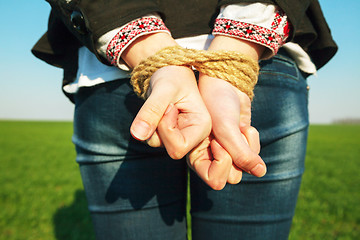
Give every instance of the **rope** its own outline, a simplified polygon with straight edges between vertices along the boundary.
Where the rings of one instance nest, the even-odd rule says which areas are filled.
[[[149,86],[151,75],[160,68],[171,65],[195,67],[194,68],[198,71],[209,76],[222,79],[230,83],[249,96],[252,101],[254,95],[253,90],[257,82],[259,67],[258,63],[254,60],[244,55],[234,51],[212,51],[188,49],[183,48],[179,46],[174,46],[165,48],[141,62],[133,70],[130,82],[132,85],[136,94],[144,99]]]

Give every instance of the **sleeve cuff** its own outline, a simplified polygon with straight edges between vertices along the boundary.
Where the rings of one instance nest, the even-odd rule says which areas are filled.
[[[120,28],[116,35],[112,38],[107,47],[106,54],[108,61],[113,65],[118,67],[122,65],[120,58],[123,51],[136,39],[141,36],[158,32],[165,32],[170,34],[170,32],[167,28],[164,23],[160,18],[154,17],[144,17],[135,20]]]
[[[218,18],[216,19],[213,31],[213,35],[222,35],[237,38],[244,40],[250,41],[265,46],[267,49],[261,58],[266,59],[276,55],[279,49],[286,41],[289,35],[290,26],[285,13],[275,7],[276,10],[272,12],[272,14],[268,13],[265,20],[262,19],[262,23],[255,21],[251,23],[251,18],[247,19],[238,18],[231,16],[227,16],[224,14],[220,14]]]

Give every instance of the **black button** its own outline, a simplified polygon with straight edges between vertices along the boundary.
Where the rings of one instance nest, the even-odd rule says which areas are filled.
[[[74,28],[81,34],[86,34],[87,32],[87,30],[84,17],[82,13],[78,11],[73,11],[71,15],[71,21],[73,25]]]

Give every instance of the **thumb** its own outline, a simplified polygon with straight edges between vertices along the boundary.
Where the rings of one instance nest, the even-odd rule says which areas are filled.
[[[138,140],[143,141],[147,140],[152,136],[156,129],[162,117],[168,106],[168,101],[162,99],[153,92],[145,102],[134,119],[130,128],[130,132],[133,137]]]

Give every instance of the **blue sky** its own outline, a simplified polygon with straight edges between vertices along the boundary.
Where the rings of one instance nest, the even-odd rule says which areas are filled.
[[[62,120],[71,120],[73,115],[73,106],[61,92],[62,71],[44,63],[32,56],[30,49],[40,36],[46,31],[47,19],[50,7],[45,1],[36,1],[20,0],[8,1],[0,0],[0,7],[2,13],[0,17],[0,31],[2,35],[0,47],[1,54],[0,63],[0,119]],[[335,39],[339,46],[339,51],[333,60],[317,73],[317,77],[310,77],[308,81],[310,86],[310,97],[309,101],[310,121],[314,123],[329,123],[333,120],[347,118],[360,118],[360,66],[359,62],[360,50],[359,42],[360,36],[360,30],[356,27],[360,22],[360,15],[356,12],[360,7],[360,0],[341,1],[337,0],[320,0],[324,12]]]

